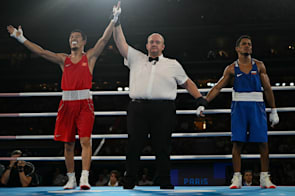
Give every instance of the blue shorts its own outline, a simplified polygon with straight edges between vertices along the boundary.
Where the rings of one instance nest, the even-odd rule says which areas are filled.
[[[233,101],[231,107],[231,121],[232,141],[249,142],[268,142],[267,129],[267,120],[264,102],[241,102]]]

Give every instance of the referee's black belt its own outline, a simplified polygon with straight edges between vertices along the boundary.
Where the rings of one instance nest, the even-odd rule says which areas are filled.
[[[155,100],[149,99],[132,99],[131,102],[136,103],[174,103],[174,100],[161,100],[153,99]]]

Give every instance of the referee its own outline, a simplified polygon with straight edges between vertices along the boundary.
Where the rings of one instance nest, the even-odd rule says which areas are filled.
[[[197,87],[193,81],[189,79],[182,67],[176,60],[167,58],[163,56],[162,52],[165,48],[163,36],[158,33],[154,33],[149,36],[147,42],[146,47],[148,55],[141,52],[128,45],[126,41],[120,23],[114,26],[113,34],[115,42],[120,53],[125,59],[124,63],[130,70],[130,91],[129,95],[131,99],[127,112],[128,143],[126,161],[126,172],[123,184],[124,189],[133,189],[135,185],[139,164],[140,154],[148,138],[148,133],[150,135],[152,146],[156,154],[156,161],[159,178],[160,189],[175,189],[170,180],[170,169],[171,135],[175,124],[176,116],[176,111],[174,101],[177,94],[177,84],[187,89],[192,96],[197,99],[198,105],[206,105],[206,101],[202,97]],[[121,9],[119,6],[113,9]]]

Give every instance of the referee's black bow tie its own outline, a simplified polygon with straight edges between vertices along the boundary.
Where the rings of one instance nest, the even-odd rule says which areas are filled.
[[[149,62],[156,61],[156,62],[159,61],[159,57],[154,57],[156,58],[149,57]]]

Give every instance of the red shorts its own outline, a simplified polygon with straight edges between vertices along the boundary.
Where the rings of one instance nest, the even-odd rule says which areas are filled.
[[[69,142],[75,142],[75,136],[77,131],[80,138],[83,137],[90,137],[92,132],[95,117],[94,116],[94,108],[92,99],[86,99],[82,100],[67,101],[61,100],[59,106],[58,112],[56,120],[55,131],[54,136],[54,140],[58,141]]]

